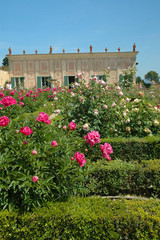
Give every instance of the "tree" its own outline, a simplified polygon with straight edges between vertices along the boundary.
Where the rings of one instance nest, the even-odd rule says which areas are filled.
[[[146,73],[144,77],[146,77],[144,78],[150,81],[155,81],[153,82],[158,83],[160,78],[157,72],[153,71],[149,71],[147,74]]]
[[[136,79],[136,84],[138,85],[142,83],[142,80],[140,76],[137,76]]]
[[[9,66],[9,62],[7,57],[6,56],[3,60],[3,61],[2,65],[5,66]]]

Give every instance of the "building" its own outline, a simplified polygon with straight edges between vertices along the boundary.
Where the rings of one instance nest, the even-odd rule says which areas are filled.
[[[0,70],[0,88],[3,88],[6,82],[9,82],[10,79],[8,71]]]
[[[37,50],[35,50],[35,54],[26,54],[24,49],[23,54],[17,55],[12,55],[10,47],[9,49],[9,53],[7,56],[9,60],[9,74],[11,82],[13,88],[20,86],[28,89],[33,88],[42,88],[46,86],[50,86],[52,84],[47,80],[52,79],[56,80],[57,85],[62,85],[69,86],[75,79],[76,74],[84,71],[88,79],[95,74],[100,78],[104,75],[104,71],[108,66],[111,69],[110,74],[108,81],[109,84],[118,83],[120,79],[123,69],[127,69],[129,66],[132,67],[136,65],[136,55],[139,53],[135,50],[137,45],[133,44],[133,50],[128,52],[121,52],[119,47],[117,52],[108,52],[106,47],[104,52],[92,52],[92,46],[90,46],[90,51],[86,53],[80,53],[80,49],[78,48],[76,53],[65,53],[65,50],[63,48],[63,53],[52,53],[52,46],[48,54],[38,54]]]

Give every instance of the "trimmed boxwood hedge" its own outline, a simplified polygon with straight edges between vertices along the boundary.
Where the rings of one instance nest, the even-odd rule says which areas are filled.
[[[27,213],[22,215],[17,212],[11,212],[5,211],[0,213],[0,239],[13,240],[17,240],[52,239],[56,240],[60,239],[65,240],[92,240],[97,239],[120,240],[128,239],[132,240],[142,240],[159,239],[160,233],[160,201],[154,200],[150,200],[146,201],[142,200],[118,200],[112,201],[107,199],[97,198],[72,198],[67,202],[49,204],[44,208],[39,208],[32,213]]]
[[[113,150],[113,154],[111,154],[112,161],[113,160],[117,158],[120,159],[127,161],[134,160],[138,160],[139,162],[142,160],[157,159],[159,158],[160,150],[160,137],[153,137],[149,136],[151,137],[137,138],[136,137],[130,138],[109,138],[101,139],[101,144],[108,143],[112,146]],[[93,161],[95,161],[100,158],[102,154],[99,150],[99,143],[92,148],[88,148],[88,153],[84,154]]]
[[[141,195],[149,197],[153,196],[156,197],[160,197],[160,159],[154,160],[142,160],[140,164],[138,161],[127,162],[122,160],[116,160],[108,162],[104,159],[105,160],[100,160],[96,162],[90,162],[89,167],[88,177],[84,185],[85,187],[85,191],[87,195],[113,195],[113,196],[121,194],[132,194]]]

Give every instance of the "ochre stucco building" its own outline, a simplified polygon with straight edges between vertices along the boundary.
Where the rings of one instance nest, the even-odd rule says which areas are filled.
[[[47,80],[51,78],[56,79],[58,85],[63,85],[68,86],[75,80],[75,76],[79,73],[83,71],[88,79],[95,74],[100,78],[104,75],[104,70],[108,67],[110,67],[110,76],[108,80],[108,84],[118,83],[123,69],[127,69],[129,66],[132,67],[136,65],[136,57],[137,53],[135,43],[132,51],[125,52],[121,52],[119,47],[117,52],[108,52],[106,47],[104,52],[92,52],[92,46],[90,46],[90,51],[86,53],[81,53],[79,49],[77,49],[77,53],[65,53],[65,50],[63,48],[63,53],[52,53],[52,46],[48,54],[38,54],[37,49],[34,54],[26,54],[24,49],[23,54],[17,55],[13,55],[11,52],[11,48],[9,48],[9,53],[7,56],[9,60],[9,74],[11,82],[13,88],[20,85],[27,89],[34,88],[41,88],[50,84]]]

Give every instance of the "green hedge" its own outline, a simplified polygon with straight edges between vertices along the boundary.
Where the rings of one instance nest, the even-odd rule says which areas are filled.
[[[86,193],[88,195],[109,195],[113,196],[121,194],[133,194],[146,196],[150,197],[152,196],[156,197],[160,197],[160,159],[156,160],[143,160],[140,164],[138,161],[126,162],[122,160],[116,160],[108,162],[105,160],[101,160],[97,162],[91,163],[89,167],[89,177],[84,184]]]
[[[160,201],[154,200],[150,200],[146,201],[142,200],[115,200],[115,201],[99,198],[72,198],[69,202],[51,204],[44,208],[38,209],[32,213],[28,213],[21,215],[15,212],[10,212],[5,211],[0,214],[0,239],[13,240],[36,240],[49,239],[60,240],[58,239],[67,240],[90,240],[99,239],[122,240],[127,239],[134,240],[138,239],[142,240],[159,239],[160,233]]]
[[[133,160],[137,160],[141,161],[141,159],[146,160],[153,159],[157,159],[159,158],[160,148],[160,137],[149,137],[139,138],[133,137],[135,138],[109,138],[101,139],[101,144],[103,144],[107,142],[112,145],[113,151],[114,153],[110,155],[112,159],[116,159],[116,158],[128,161]],[[99,152],[99,146],[98,144],[91,148],[88,147],[88,156],[91,160],[95,161],[103,155]]]

